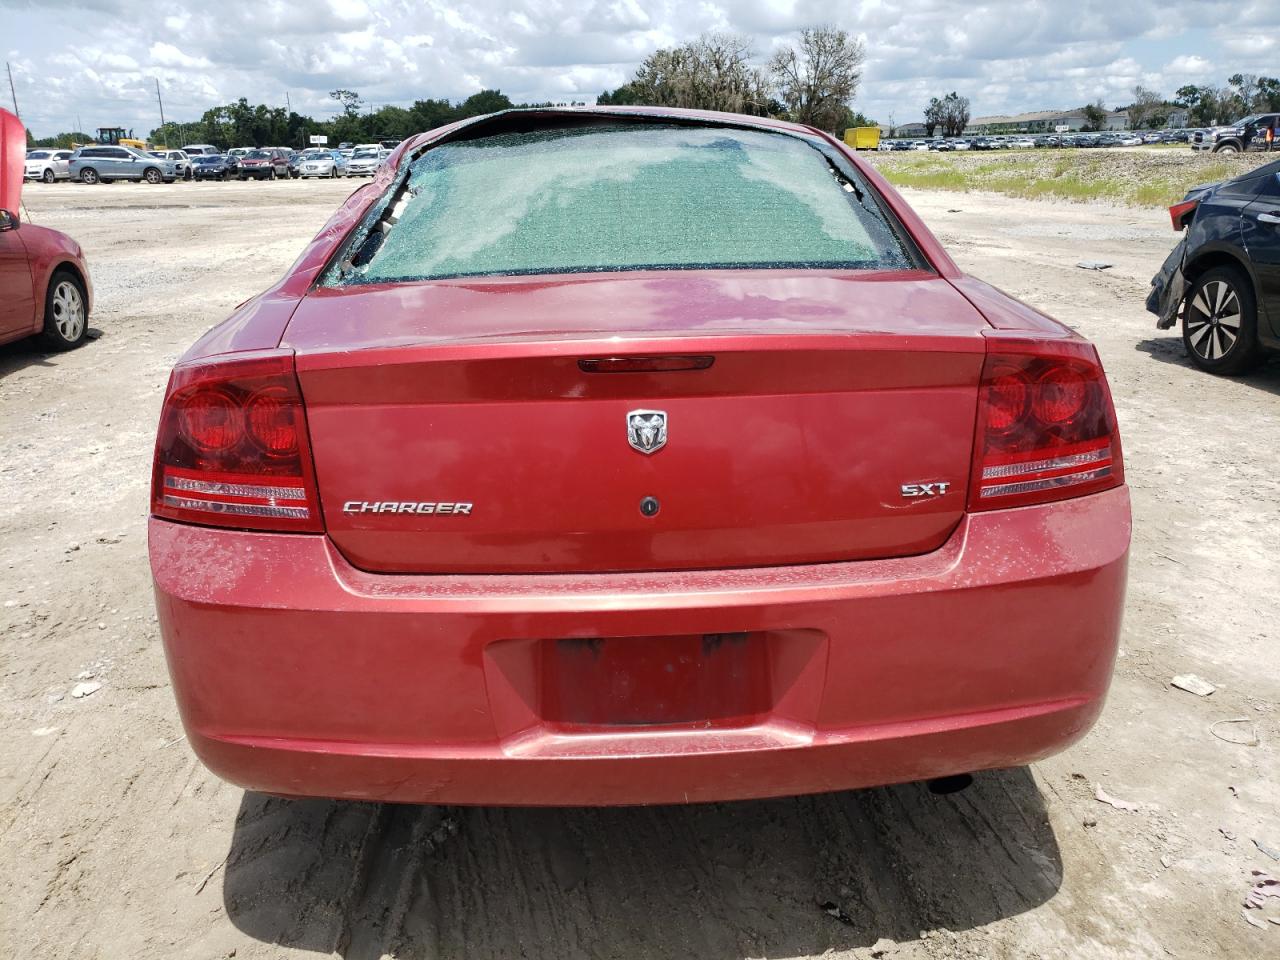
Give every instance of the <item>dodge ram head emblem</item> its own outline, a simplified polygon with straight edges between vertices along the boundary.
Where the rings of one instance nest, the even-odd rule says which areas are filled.
[[[667,414],[663,411],[641,409],[627,412],[627,432],[629,444],[636,450],[646,455],[654,453],[667,443]]]

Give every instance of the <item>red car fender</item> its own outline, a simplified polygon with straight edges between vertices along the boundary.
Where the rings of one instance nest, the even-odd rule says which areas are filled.
[[[19,119],[12,113],[6,110],[0,109],[0,209],[5,209],[17,217],[20,204],[23,181],[23,166],[26,148],[26,131]]]

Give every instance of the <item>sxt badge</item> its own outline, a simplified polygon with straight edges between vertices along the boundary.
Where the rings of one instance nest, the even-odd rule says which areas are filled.
[[[901,493],[904,498],[915,498],[939,496],[945,494],[951,485],[951,482],[934,482],[930,483],[924,483],[902,484]]]

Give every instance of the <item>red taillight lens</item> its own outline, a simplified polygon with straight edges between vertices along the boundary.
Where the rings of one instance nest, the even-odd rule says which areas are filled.
[[[1173,229],[1178,232],[1184,229],[1194,213],[1199,201],[1193,200],[1178,203],[1169,208],[1169,213]]]
[[[153,476],[152,511],[155,516],[178,521],[251,529],[310,532],[323,530],[304,412],[291,352],[275,352],[231,355],[174,369],[161,416]]]
[[[196,391],[185,398],[179,410],[179,428],[181,435],[203,454],[216,454],[228,450],[238,441],[242,431],[242,412],[233,399],[222,391],[214,389]]]
[[[1110,393],[1094,348],[1088,343],[999,340],[990,340],[980,388],[970,510],[990,510],[1070,498],[1123,484],[1122,459]]]
[[[994,378],[988,387],[987,398],[989,404],[988,415],[988,427],[995,431],[1007,431],[1016,426],[1025,416],[1030,394],[1029,388],[1030,384],[1020,371],[1010,371]]]
[[[245,406],[245,422],[248,439],[269,457],[280,458],[296,456],[299,446],[299,417],[295,415],[295,408],[287,388],[277,385],[264,388],[250,397]]]

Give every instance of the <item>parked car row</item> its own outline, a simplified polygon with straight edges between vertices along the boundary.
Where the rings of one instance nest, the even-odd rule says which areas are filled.
[[[146,181],[150,183],[173,182],[179,180],[256,180],[356,176],[373,176],[392,152],[385,145],[374,143],[339,149],[315,148],[300,152],[285,147],[233,148],[221,154],[213,145],[197,144],[175,150],[142,151],[132,147],[92,145],[73,150],[37,149],[26,153],[23,178],[51,183],[61,180],[73,180],[88,184],[110,183],[116,180]]]
[[[944,138],[945,137],[883,140],[878,149],[882,151],[933,151],[942,152],[976,150],[1023,149],[1046,148],[1134,146],[1167,143],[1189,142],[1191,131],[1175,131],[1078,133],[1003,135]]]

